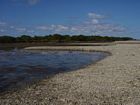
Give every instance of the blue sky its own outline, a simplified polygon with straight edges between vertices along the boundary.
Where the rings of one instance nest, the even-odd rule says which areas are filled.
[[[140,30],[140,0],[0,0],[0,35],[9,35],[16,36],[24,34],[35,35],[44,35],[57,33],[64,34],[76,34],[95,35],[122,36],[130,36],[136,38],[140,38],[140,34],[139,36]]]

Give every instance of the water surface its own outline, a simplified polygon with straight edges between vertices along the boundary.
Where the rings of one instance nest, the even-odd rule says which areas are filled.
[[[78,70],[78,69],[86,66],[99,60],[103,58],[108,55],[106,53],[98,52],[91,52],[71,51],[39,51],[35,52],[20,50],[5,51],[1,50],[0,53],[0,92],[2,92],[6,90],[13,89],[19,87],[26,86],[24,85],[30,84],[37,81],[52,75],[62,72],[68,72],[74,70]]]

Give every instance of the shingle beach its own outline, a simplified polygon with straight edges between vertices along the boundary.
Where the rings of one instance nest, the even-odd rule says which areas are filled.
[[[0,105],[140,105],[140,44],[115,44],[117,45],[103,46],[66,46],[60,47],[62,46],[52,47],[29,47],[24,49],[33,50],[37,49],[44,50],[54,50],[52,49],[59,50],[73,50],[98,51],[109,52],[112,54],[111,55],[100,61],[95,64],[90,65],[85,68],[78,70],[72,71],[70,72],[60,73],[48,79],[45,79],[41,81],[37,84],[29,87],[25,89],[18,90],[18,91],[7,94],[1,95],[0,98]]]

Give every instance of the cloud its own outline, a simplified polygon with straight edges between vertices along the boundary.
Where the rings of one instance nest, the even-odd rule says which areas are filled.
[[[0,26],[4,26],[8,23],[5,22],[0,21]]]
[[[88,19],[87,21],[83,21],[83,22],[76,25],[53,25],[47,26],[47,31],[51,31],[50,30],[53,32],[63,33],[67,34],[66,33],[70,34],[68,33],[75,34],[83,34],[87,35],[102,34],[102,35],[106,33],[111,33],[111,34],[115,33],[116,35],[116,33],[125,32],[126,28],[119,25],[117,25],[109,23],[103,23],[102,24],[101,19],[103,19],[106,17],[103,15],[93,13],[89,13],[88,15]],[[89,15],[93,17],[92,18],[90,17],[89,16]]]
[[[85,34],[89,35],[94,34],[92,35],[96,34],[97,36],[97,34],[100,35],[98,34],[102,35],[106,33],[110,34],[117,33],[115,34],[119,33],[127,31],[126,30],[126,28],[121,26],[122,25],[117,25],[109,23],[102,22],[105,18],[106,16],[98,14],[92,13],[88,13],[88,16],[87,21],[82,21],[84,22],[76,25],[74,25],[68,28],[70,29],[69,32],[73,34]]]
[[[55,25],[51,24],[53,25],[50,25],[46,26],[48,25],[44,26],[40,26],[36,27],[36,29],[44,31],[50,31],[57,32],[68,31],[69,27],[64,25]]]
[[[39,26],[35,28],[41,31],[44,31],[50,33],[70,34],[84,34],[89,35],[100,34],[102,35],[106,33],[111,33],[109,34],[116,33],[125,32],[125,28],[119,25],[112,24],[108,23],[102,23],[102,22],[105,18],[106,16],[94,13],[88,13],[88,17],[86,21],[84,21],[81,23],[74,25],[64,25],[58,24],[60,25],[51,24],[53,25]]]
[[[40,30],[44,30],[45,31],[49,29],[49,27],[47,26],[37,26],[36,29]]]
[[[93,24],[98,24],[99,22],[99,20],[97,19],[92,19],[91,22]]]
[[[40,2],[42,0],[11,0],[12,2],[19,3],[25,3],[30,5],[34,5]]]
[[[86,20],[83,20],[83,22],[79,22],[78,24],[66,24],[68,25],[62,24],[54,24],[48,25],[49,24],[44,25],[34,26],[29,27],[31,26],[26,27],[22,26],[23,25],[16,27],[18,26],[12,25],[8,23],[8,26],[6,22],[2,22],[0,21],[0,27],[1,31],[0,32],[4,32],[4,30],[10,30],[12,32],[16,32],[18,34],[49,34],[59,33],[62,34],[77,34],[94,35],[116,35],[121,33],[125,33],[127,30],[128,29],[120,25],[113,24],[108,22],[106,24],[105,20],[106,16],[90,12],[90,13],[87,14],[87,16]],[[1,25],[5,25],[5,27],[1,26]]]
[[[28,33],[34,33],[36,31],[32,30],[27,30]]]
[[[28,4],[33,5],[37,4],[37,3],[41,1],[39,0],[27,0]]]
[[[25,32],[26,30],[26,28],[16,28],[16,31],[21,32]]]
[[[55,32],[57,32],[68,31],[69,29],[69,27],[68,26],[60,25],[55,25],[57,26],[53,26],[55,30]]]
[[[10,26],[11,29],[14,29],[16,27],[14,26]]]
[[[88,13],[89,18],[99,19],[103,19],[107,17],[106,16],[94,13],[90,12],[91,13]]]
[[[1,29],[0,28],[0,32],[2,32],[2,33],[6,31],[7,30]]]

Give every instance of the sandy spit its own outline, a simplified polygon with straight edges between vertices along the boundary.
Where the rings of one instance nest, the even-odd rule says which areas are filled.
[[[49,79],[42,80],[41,82],[36,85],[34,85],[23,90],[18,91],[13,93],[0,96],[0,105],[140,105],[140,45],[138,44],[116,44],[118,45],[108,46],[84,46],[50,47],[35,47],[25,48],[28,49],[67,49],[84,50],[91,51],[89,50],[104,51],[110,52],[113,54],[112,55],[96,63],[97,64],[90,65],[86,68],[81,69],[79,70],[66,73],[60,73]]]

